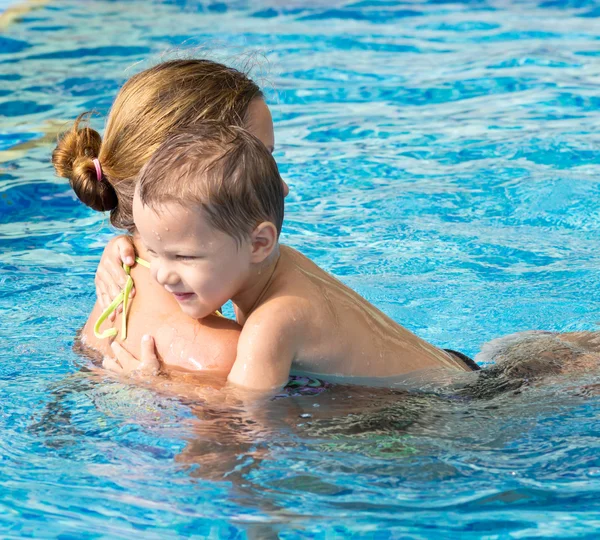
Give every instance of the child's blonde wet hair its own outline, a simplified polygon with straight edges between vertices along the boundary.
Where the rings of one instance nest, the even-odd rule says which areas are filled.
[[[67,178],[79,199],[97,211],[111,211],[110,219],[113,226],[133,231],[132,204],[137,176],[157,148],[172,134],[189,128],[204,120],[213,120],[240,126],[245,125],[248,108],[252,100],[263,97],[261,90],[247,75],[235,69],[213,61],[200,59],[166,61],[134,76],[126,82],[115,99],[107,120],[104,138],[95,130],[84,125],[88,112],[79,116],[70,131],[63,135],[52,155],[52,161],[58,176]],[[102,180],[98,180],[95,157],[101,166]]]

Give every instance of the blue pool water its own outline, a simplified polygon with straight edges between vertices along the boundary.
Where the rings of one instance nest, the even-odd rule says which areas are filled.
[[[291,186],[283,238],[350,285],[404,325],[435,344],[474,354],[489,339],[521,330],[595,330],[600,319],[599,181],[600,163],[600,1],[575,0],[427,2],[291,0],[204,2],[193,0],[56,0],[28,13],[0,33],[0,536],[48,538],[329,538],[594,538],[600,526],[600,402],[580,391],[582,381],[567,380],[478,403],[441,402],[343,386],[320,395],[276,400],[256,410],[179,401],[87,371],[89,364],[71,351],[73,337],[94,304],[93,275],[103,246],[112,233],[105,217],[79,204],[65,182],[54,177],[49,158],[56,132],[82,111],[96,108],[98,128],[119,86],[132,74],[164,58],[198,54],[238,64],[251,62],[273,108],[279,166]]]

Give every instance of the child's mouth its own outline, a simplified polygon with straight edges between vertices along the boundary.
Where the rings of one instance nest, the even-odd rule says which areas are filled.
[[[195,293],[172,293],[175,298],[178,302],[184,302],[190,299],[194,296],[195,296]]]

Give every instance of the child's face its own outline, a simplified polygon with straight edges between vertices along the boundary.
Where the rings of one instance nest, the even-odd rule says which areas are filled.
[[[184,313],[194,318],[202,318],[211,314],[240,291],[250,270],[250,241],[243,240],[241,245],[232,237],[216,229],[205,219],[203,211],[196,207],[186,207],[173,203],[167,203],[161,206],[158,211],[142,205],[137,193],[133,205],[133,211],[136,228],[149,254],[152,277],[174,296]]]

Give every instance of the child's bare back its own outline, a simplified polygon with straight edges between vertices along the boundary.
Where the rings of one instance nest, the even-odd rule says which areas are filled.
[[[298,332],[291,368],[296,371],[351,377],[391,377],[424,369],[447,368],[462,371],[471,371],[461,360],[421,339],[394,321],[362,297],[297,251],[287,246],[280,246],[280,254],[271,280],[260,301],[246,322],[251,327],[255,324],[263,324],[270,319],[269,325],[285,326],[287,333]]]

